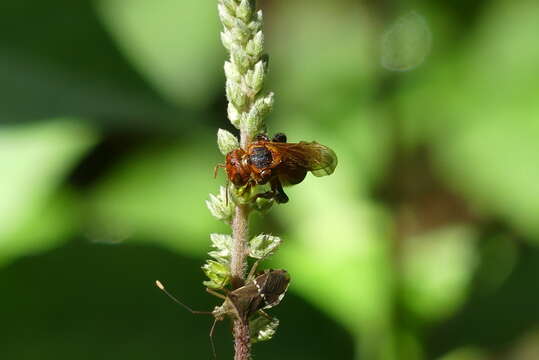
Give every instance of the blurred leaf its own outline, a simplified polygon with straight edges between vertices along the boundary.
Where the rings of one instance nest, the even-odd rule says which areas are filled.
[[[518,249],[518,245],[515,239],[501,235],[495,235],[482,240],[480,245],[481,257],[481,262],[476,275],[476,290],[484,293],[488,295],[495,291],[507,280],[517,263],[519,256]]]
[[[483,350],[477,348],[469,347],[465,347],[463,348],[459,348],[450,352],[450,353],[438,358],[438,360],[483,360],[487,359],[487,356]]]
[[[362,185],[374,184],[384,172],[390,149],[388,145],[390,138],[388,115],[385,109],[376,107],[372,100],[373,93],[377,87],[375,75],[379,65],[376,57],[371,55],[377,48],[374,18],[365,12],[360,5],[333,1],[298,1],[278,3],[270,28],[266,37],[268,50],[271,56],[268,88],[276,92],[275,109],[268,122],[271,132],[284,131],[289,137],[289,141],[315,140],[334,149],[339,157],[341,153],[353,154],[352,163],[360,165],[358,172]]]
[[[32,255],[43,252],[57,246],[61,245],[65,242],[79,229],[80,221],[77,204],[76,200],[72,194],[66,191],[61,192],[48,197],[46,202],[42,207],[31,212],[28,217],[15,229],[7,237],[0,237],[0,266],[5,265],[14,260],[18,257]]]
[[[363,104],[372,88],[373,75],[377,65],[376,59],[369,55],[372,51],[372,29],[370,20],[358,5],[346,6],[339,2],[297,0],[293,2],[282,3],[279,7],[267,37],[268,51],[271,55],[270,67],[272,71],[269,78],[271,82],[269,86],[277,95],[276,102],[278,111],[282,111],[285,115],[276,114],[277,118],[281,117],[280,124],[288,122],[288,116],[297,112],[310,116],[309,123],[322,123],[331,128],[340,123],[339,117],[357,109]]]
[[[429,143],[434,150],[438,170],[449,183],[467,197],[482,214],[501,216],[517,228],[529,235],[529,239],[539,242],[539,224],[536,220],[536,215],[539,211],[539,168],[536,163],[539,152],[539,102],[535,100],[539,90],[539,84],[531,75],[539,62],[539,48],[529,45],[535,43],[535,36],[539,31],[539,3],[530,0],[521,2],[498,1],[492,5],[479,27],[477,34],[472,34],[458,56],[448,56],[419,78],[408,81],[401,91],[398,100],[405,114],[405,131],[415,132],[415,143]]]
[[[361,357],[375,358],[391,350],[391,330],[392,286],[387,216],[366,199],[358,198],[356,193],[357,177],[353,176],[355,168],[349,154],[341,154],[340,163],[334,174],[326,178],[315,178],[310,175],[302,184],[289,189],[290,203],[281,207],[275,212],[288,230],[283,236],[283,245],[276,257],[277,261],[292,274],[292,289],[299,292],[322,309],[337,319],[361,340],[359,347]]]
[[[512,347],[508,354],[507,358],[513,360],[534,360],[539,358],[539,330],[536,326],[534,329],[525,333]]]
[[[17,122],[62,116],[84,116],[86,121],[100,122],[113,127],[128,123],[130,129],[147,123],[147,117],[152,119],[151,130],[162,123],[154,120],[171,118],[175,111],[153,92],[122,56],[100,24],[90,1],[51,0],[46,2],[30,0],[3,0],[0,13],[0,94],[3,103],[0,109],[0,122]]]
[[[462,304],[465,298],[477,264],[477,258],[474,232],[470,228],[460,227],[448,227],[413,238],[406,239],[403,245],[402,280],[403,296],[408,308],[424,321],[438,320],[448,316]]]
[[[221,177],[217,179],[213,179],[213,167],[220,159],[220,154],[216,148],[213,133],[205,135],[197,134],[192,136],[192,141],[184,141],[181,145],[171,146],[156,144],[133,155],[119,166],[92,191],[89,199],[95,222],[90,226],[100,228],[119,228],[132,235],[134,241],[143,239],[160,242],[166,246],[193,255],[203,255],[210,247],[209,232],[229,232],[230,228],[213,218],[205,204],[209,192],[215,191],[223,181]]]
[[[428,25],[424,18],[414,10],[397,19],[386,31],[383,36],[382,43],[382,51],[381,62],[382,66],[391,71],[409,71],[421,65],[430,51],[431,43],[431,33]]]
[[[219,25],[216,2],[195,0],[163,0],[156,2],[141,0],[101,0],[96,3],[102,19],[127,56],[148,79],[156,89],[171,101],[190,106],[206,105],[213,98],[208,94],[220,90],[218,84],[225,81],[221,70],[225,55],[219,40]]]
[[[63,196],[51,203],[51,197],[55,193],[63,178],[75,163],[96,141],[96,136],[89,128],[64,120],[21,126],[4,126],[0,128],[0,173],[3,174],[0,178],[0,244],[1,254],[11,256],[20,255],[49,245],[45,242],[61,240],[49,235],[60,233],[66,225],[61,221],[67,213],[66,208],[69,203],[69,197]]]

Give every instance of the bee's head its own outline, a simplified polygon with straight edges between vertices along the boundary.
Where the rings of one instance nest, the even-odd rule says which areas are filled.
[[[229,179],[235,186],[240,187],[246,185],[250,177],[250,170],[248,166],[246,166],[245,158],[246,156],[245,151],[241,149],[237,149],[228,153],[226,157],[226,171]]]

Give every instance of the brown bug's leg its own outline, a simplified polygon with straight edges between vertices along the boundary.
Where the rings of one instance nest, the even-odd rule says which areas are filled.
[[[273,317],[272,317],[264,311],[262,310],[258,310],[258,313],[263,316],[270,320],[273,320]]]
[[[247,277],[247,282],[251,280],[252,280],[253,277],[259,264],[264,258],[260,258],[262,259],[257,259],[251,268],[251,269]]]
[[[211,294],[215,296],[224,300],[226,299],[226,296],[216,291],[209,288],[206,288],[206,291]],[[222,290],[227,290],[225,289],[224,289]]]
[[[272,140],[273,142],[286,143],[287,141],[287,136],[283,133],[276,133],[273,138]]]

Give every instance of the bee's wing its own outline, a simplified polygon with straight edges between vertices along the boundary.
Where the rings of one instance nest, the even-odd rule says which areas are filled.
[[[282,164],[286,167],[296,168],[299,167],[311,172],[317,177],[329,175],[333,173],[337,165],[337,157],[334,151],[327,147],[316,142],[300,142],[298,143],[271,143],[272,146],[278,149],[282,157]]]

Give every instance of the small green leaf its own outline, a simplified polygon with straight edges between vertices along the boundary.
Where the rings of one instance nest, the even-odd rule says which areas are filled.
[[[230,62],[229,61],[225,61],[224,67],[225,75],[227,79],[230,79],[236,82],[240,82],[241,80],[241,76],[234,65]]]
[[[261,90],[263,86],[265,74],[265,65],[263,60],[261,60],[256,63],[251,75],[247,80],[246,78],[247,85],[252,89],[254,93],[258,93]]]
[[[235,1],[236,0],[222,0],[223,3],[231,12],[236,10],[237,5]]]
[[[244,107],[247,101],[247,95],[242,91],[241,86],[237,83],[231,80],[226,80],[226,93],[228,101],[232,103],[236,108],[241,109]]]
[[[207,260],[205,264],[201,267],[207,277],[209,278],[209,281],[204,281],[203,283],[206,287],[216,289],[222,288],[227,285],[230,279],[230,271],[228,266],[213,260]]]
[[[249,69],[251,66],[251,59],[247,52],[240,47],[238,46],[232,46],[231,53],[231,58],[233,61],[233,63],[236,67],[237,71],[241,74],[245,74]]]
[[[208,252],[208,254],[222,264],[227,265],[230,263],[233,239],[230,235],[218,234],[212,233],[210,236],[212,242],[212,246],[217,250]]]
[[[230,51],[233,45],[234,45],[232,35],[230,32],[225,30],[226,31],[221,32],[221,40],[223,45],[226,49]]]
[[[253,343],[270,340],[274,336],[276,329],[279,325],[279,320],[276,318],[269,319],[264,316],[259,316],[252,319],[249,323],[251,343]]]
[[[263,123],[264,117],[272,110],[274,101],[274,95],[272,92],[263,97],[257,99],[249,111],[249,112],[243,120],[242,126],[244,130],[250,134],[254,134],[259,133]]]
[[[232,28],[235,24],[235,20],[232,13],[230,9],[225,6],[221,4],[218,4],[218,12],[220,19],[224,26],[228,28]]]
[[[274,203],[275,203],[274,199],[267,199],[259,197],[254,201],[253,208],[257,211],[262,212],[260,213],[265,213],[270,210]]]
[[[253,52],[250,54],[258,58],[262,55],[264,47],[264,36],[262,32],[263,31],[258,31],[255,35],[253,39]]]
[[[217,135],[217,141],[219,149],[223,155],[227,155],[230,152],[240,147],[238,139],[231,133],[225,130],[221,129],[219,129]]]
[[[236,14],[242,21],[247,22],[250,20],[253,13],[254,8],[253,10],[252,2],[248,0],[241,0],[240,4],[239,5],[236,10]]]
[[[252,239],[249,244],[250,253],[249,254],[252,258],[261,259],[265,258],[273,254],[280,245],[282,241],[279,237],[266,234],[260,234]]]
[[[206,200],[206,205],[214,217],[225,222],[230,222],[234,213],[235,209],[235,205],[231,199],[227,199],[228,197],[226,188],[221,185],[219,194],[217,195],[210,194],[210,200]]]
[[[241,115],[240,113],[232,103],[228,103],[227,111],[228,117],[233,126],[237,128],[238,130],[240,127],[241,119]]]
[[[231,29],[231,31],[234,37],[235,41],[242,45],[246,44],[250,37],[252,31],[242,20],[235,18],[234,21],[234,25]]]

